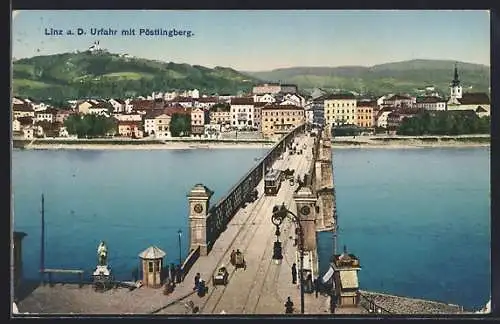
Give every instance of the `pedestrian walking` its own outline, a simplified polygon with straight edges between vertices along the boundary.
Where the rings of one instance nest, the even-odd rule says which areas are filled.
[[[233,249],[230,255],[230,262],[234,267],[235,263],[236,253],[234,249]]]
[[[318,298],[319,290],[319,279],[317,278],[315,278],[314,283],[315,297]]]
[[[297,283],[297,274],[296,263],[293,263],[291,270],[292,272],[292,283],[295,284]]]
[[[197,273],[195,276],[194,281],[194,286],[193,291],[196,291],[198,289],[198,285],[201,277],[200,274],[201,273]]]
[[[336,298],[334,294],[331,294],[330,297],[330,310],[331,314],[334,314],[335,313],[336,305]]]
[[[178,265],[176,269],[176,283],[181,283],[182,281],[182,270],[181,265]]]
[[[173,263],[171,263],[170,266],[170,271],[169,276],[171,279],[171,280],[175,282],[175,275],[176,277],[175,267]]]
[[[286,302],[285,305],[285,313],[288,314],[292,314],[293,312],[293,306],[294,306],[293,302],[292,302],[290,297],[288,297]]]

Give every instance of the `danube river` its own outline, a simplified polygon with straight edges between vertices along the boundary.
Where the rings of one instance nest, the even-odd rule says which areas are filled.
[[[335,149],[334,166],[339,228],[338,251],[346,244],[349,251],[359,256],[363,268],[359,274],[361,289],[459,304],[469,309],[482,307],[490,297],[490,148],[366,149],[346,149]],[[132,270],[139,262],[138,254],[152,244],[167,251],[166,262],[179,263],[178,229],[182,230],[181,251],[184,258],[187,251],[187,193],[194,184],[201,182],[216,192],[211,202],[217,201],[268,149],[201,149],[196,150],[114,151],[93,150],[85,151],[13,151],[12,178],[15,229],[29,234],[24,240],[23,256],[25,277],[36,278],[39,267],[41,192],[45,194],[46,240],[46,267],[94,270],[97,261],[96,249],[100,240],[105,240],[109,248],[109,262],[117,279],[130,279]],[[321,271],[326,271],[332,251],[331,233],[321,233],[320,242]]]

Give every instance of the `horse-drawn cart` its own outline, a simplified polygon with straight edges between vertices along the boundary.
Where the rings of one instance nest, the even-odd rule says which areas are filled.
[[[213,278],[212,282],[213,286],[220,285],[227,285],[228,281],[229,274],[226,268],[227,267],[222,266],[224,267],[219,268],[218,272],[213,276]]]
[[[244,258],[243,253],[237,251],[234,257],[234,265],[236,269],[241,268],[247,269],[246,268],[246,262]]]

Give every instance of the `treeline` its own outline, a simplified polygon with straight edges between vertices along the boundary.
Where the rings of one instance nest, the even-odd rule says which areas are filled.
[[[397,130],[397,135],[408,135],[412,136],[431,135],[451,135],[474,134],[486,134],[491,132],[489,116],[479,118],[474,111],[470,110],[471,111],[442,111],[432,112],[426,111],[412,118],[405,118],[400,126]]]
[[[117,127],[117,123],[115,118],[96,115],[94,114],[88,114],[86,115],[71,115],[65,120],[64,124],[69,134],[76,134],[80,138],[84,138],[101,137],[107,135],[112,135],[116,134]]]

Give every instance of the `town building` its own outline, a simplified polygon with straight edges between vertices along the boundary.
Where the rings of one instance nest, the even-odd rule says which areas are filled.
[[[374,112],[373,114],[374,107],[378,107],[376,101],[358,101],[355,109],[356,119],[356,125],[360,127],[366,128],[370,128],[374,127],[375,123],[374,119]]]
[[[231,111],[215,110],[212,109],[209,114],[210,118],[210,124],[229,125],[231,124]]]
[[[107,102],[109,102],[113,108],[113,112],[116,113],[122,113],[126,111],[126,103],[124,100],[120,99],[111,99]]]
[[[191,110],[191,135],[194,136],[203,136],[205,133],[205,124],[209,124],[209,111],[201,108],[196,108]]]
[[[333,94],[329,95],[324,98],[324,112],[325,124],[328,125],[338,126],[339,125],[356,125],[356,109],[357,103],[356,99],[354,95],[349,93],[344,94]]]
[[[253,128],[255,127],[254,120],[254,101],[252,97],[241,97],[231,99],[230,107],[231,115],[231,125],[233,128],[244,129]]]
[[[414,104],[415,108],[423,109],[433,111],[443,111],[447,110],[447,100],[439,97],[431,96],[425,96],[427,97],[417,98],[415,105]]]
[[[35,114],[35,122],[39,122],[44,121],[51,123],[53,123],[55,120],[56,115],[58,111],[55,109],[46,109],[48,110],[41,111],[37,111]]]
[[[65,123],[64,122],[67,118],[73,114],[74,114],[73,111],[69,110],[65,110],[61,109],[62,110],[57,110],[57,112],[55,116],[55,122],[61,123]]]
[[[286,133],[305,122],[305,115],[304,108],[296,106],[267,105],[262,108],[262,133],[263,137],[268,138],[272,137],[278,134]]]
[[[195,107],[207,110],[218,103],[219,103],[219,101],[217,97],[200,97],[202,98],[198,98],[195,102]]]
[[[450,97],[447,103],[447,110],[451,111],[464,110],[473,110],[479,116],[490,116],[490,100],[489,96],[485,93],[463,93],[462,89],[458,75],[458,70],[455,64],[454,77],[451,83],[450,88]]]
[[[416,97],[414,97],[403,95],[395,94],[384,100],[383,101],[382,107],[398,107],[396,108],[405,107],[412,108],[413,106],[416,102]]]
[[[30,104],[26,103],[27,102],[23,102],[21,103],[14,103],[13,106],[13,118],[16,119],[20,117],[30,117],[34,118],[35,116],[35,112]]]
[[[375,118],[376,120],[376,127],[380,128],[384,128],[387,129],[388,125],[388,118],[390,113],[396,109],[393,107],[384,107],[379,110]]]
[[[118,121],[118,132],[119,136],[125,137],[138,138],[142,138],[143,134],[141,122],[133,121]]]
[[[263,83],[265,84],[260,84],[253,87],[252,92],[254,94],[260,95],[267,94],[288,93],[297,93],[298,91],[297,86],[295,85],[290,84],[270,83]]]
[[[325,125],[325,121],[324,112],[325,114],[324,105],[324,99],[328,96],[326,95],[315,98],[305,106],[310,110],[308,111],[312,111],[313,119],[313,124],[320,125]]]
[[[157,138],[163,138],[171,136],[170,131],[170,126],[171,116],[164,110],[153,110],[146,113],[144,117],[144,133],[150,136],[153,136]]]
[[[254,94],[253,98],[255,103],[275,103],[276,101],[275,97],[271,94],[270,93],[266,93],[261,95]]]

